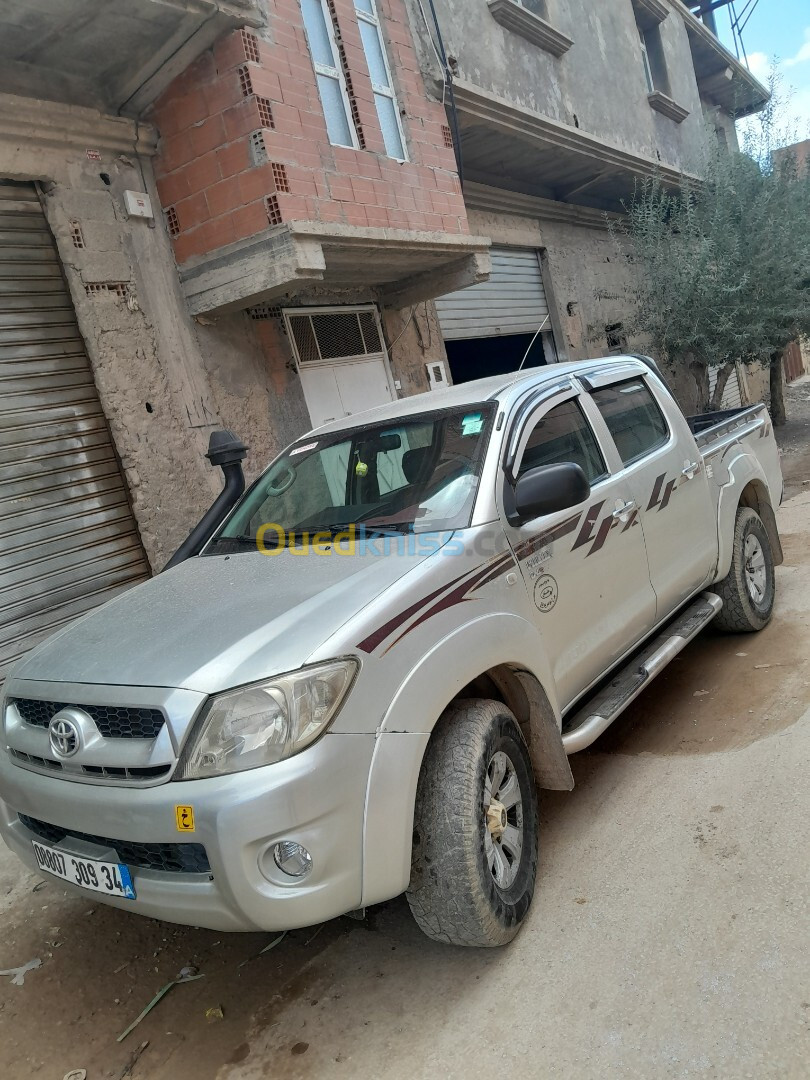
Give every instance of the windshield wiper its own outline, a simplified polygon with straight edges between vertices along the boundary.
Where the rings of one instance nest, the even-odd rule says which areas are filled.
[[[329,525],[320,530],[312,530],[311,535],[318,531],[325,531],[334,536],[338,533],[345,532],[353,528],[358,531],[380,535],[396,536],[411,531],[412,525],[408,523],[387,522],[381,525],[373,525],[362,521],[356,521]]]
[[[248,546],[257,547],[257,540],[255,536],[239,535],[235,536],[220,536],[211,541],[216,544],[223,543],[229,543],[244,546]]]

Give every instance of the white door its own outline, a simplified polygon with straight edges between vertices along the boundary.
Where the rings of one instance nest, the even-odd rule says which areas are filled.
[[[318,426],[346,416],[350,416],[392,400],[385,363],[381,358],[362,362],[338,361],[331,365],[308,365],[300,369],[302,386],[313,426]]]
[[[289,309],[284,314],[311,420],[314,427],[390,402],[396,398],[376,309],[368,306],[353,308],[323,308]]]

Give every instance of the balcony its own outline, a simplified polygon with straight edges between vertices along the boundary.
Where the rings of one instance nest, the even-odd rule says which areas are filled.
[[[458,80],[453,83],[458,112],[465,172],[468,179],[483,184],[507,188],[550,199],[608,210],[619,210],[622,199],[631,194],[635,181],[656,176],[666,185],[677,187],[682,173],[659,161],[626,151],[587,132],[552,119],[543,114],[517,106],[473,84]]]
[[[770,91],[755,78],[747,68],[724,47],[712,30],[680,3],[679,5],[686,27],[701,98],[707,98],[735,117],[743,117],[757,112],[763,108],[770,98]]]
[[[104,0],[100,3],[77,0],[9,0],[0,11],[0,92],[88,107],[108,113],[137,117],[166,86],[224,33],[233,28],[263,24],[257,0]]]
[[[192,315],[218,314],[297,297],[328,296],[330,302],[377,302],[392,307],[403,307],[486,280],[490,273],[489,239],[475,236],[403,229],[362,227],[300,220],[279,225],[190,261],[180,268],[181,283]]]

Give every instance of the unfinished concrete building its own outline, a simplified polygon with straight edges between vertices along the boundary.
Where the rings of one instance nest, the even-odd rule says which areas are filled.
[[[0,673],[40,637],[160,568],[219,488],[203,455],[211,429],[231,426],[251,446],[247,472],[254,475],[282,446],[315,424],[411,393],[517,366],[534,332],[544,324],[529,364],[625,349],[626,300],[603,212],[617,210],[638,177],[699,171],[704,122],[731,146],[735,143],[732,114],[759,109],[768,94],[679,0],[436,0],[436,22],[414,0],[12,0],[0,13],[0,528],[4,549],[0,594]]]

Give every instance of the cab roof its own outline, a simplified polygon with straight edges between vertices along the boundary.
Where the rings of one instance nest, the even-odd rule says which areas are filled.
[[[612,355],[580,361],[547,365],[514,373],[509,373],[454,385],[441,390],[433,390],[414,395],[346,417],[341,418],[311,430],[306,437],[312,434],[327,434],[368,424],[398,419],[446,408],[461,407],[497,399],[505,405],[514,397],[533,387],[557,380],[566,375],[584,374],[595,367],[636,362],[642,371],[645,365],[644,359],[634,355]]]

